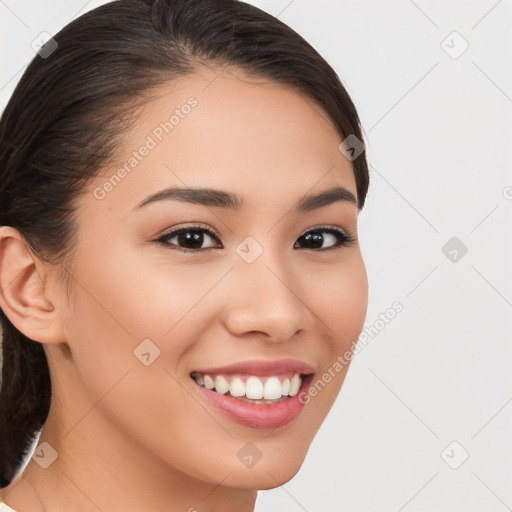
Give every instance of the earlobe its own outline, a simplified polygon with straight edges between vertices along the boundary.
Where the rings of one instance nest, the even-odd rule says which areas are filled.
[[[27,246],[18,230],[8,226],[2,226],[0,230],[0,307],[13,325],[21,332],[30,339],[44,343],[58,343],[63,341],[63,335],[56,309],[45,293],[45,275],[42,264]]]

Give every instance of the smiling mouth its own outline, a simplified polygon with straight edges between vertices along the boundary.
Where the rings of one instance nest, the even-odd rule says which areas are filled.
[[[228,375],[224,374],[212,375],[194,371],[189,375],[197,384],[218,394],[228,396],[247,403],[254,404],[273,404],[284,401],[296,395],[299,391],[304,380],[312,376],[293,372],[278,375],[260,376],[245,374]]]

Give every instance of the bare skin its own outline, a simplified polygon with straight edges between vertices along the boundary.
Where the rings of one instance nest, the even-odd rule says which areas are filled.
[[[196,74],[167,83],[124,138],[118,164],[106,169],[80,198],[77,220],[79,239],[70,271],[70,302],[58,274],[58,268],[38,259],[23,243],[16,229],[0,228],[0,305],[13,324],[30,338],[42,342],[49,361],[53,387],[52,408],[38,443],[48,442],[59,457],[45,470],[32,458],[22,474],[0,493],[6,504],[22,512],[161,511],[253,511],[258,490],[273,488],[289,481],[298,471],[313,439],[341,389],[348,364],[309,402],[292,422],[273,430],[244,427],[215,410],[198,393],[190,371],[256,359],[271,360],[290,358],[310,363],[318,379],[356,340],[364,325],[368,292],[367,277],[357,237],[357,205],[345,200],[298,214],[292,209],[301,196],[340,186],[357,196],[352,163],[337,149],[342,139],[324,112],[311,101],[287,86],[203,68]],[[172,200],[158,201],[136,208],[146,197],[170,186],[215,188],[238,194],[244,201],[239,211]],[[114,187],[103,186],[154,130],[192,97],[198,102],[171,130],[148,153]],[[174,227],[205,227],[219,232],[218,241],[204,233],[202,249],[184,253],[177,236],[160,243],[153,241]],[[323,231],[323,248],[308,248],[301,235],[328,224],[354,236],[356,241],[337,250],[325,250],[338,244],[336,237]],[[147,367],[133,354],[144,338],[159,348],[161,354]],[[235,249],[250,235],[264,251],[250,264]],[[251,469],[242,464],[236,453],[250,441],[263,455]],[[109,191],[99,200],[98,188]]]

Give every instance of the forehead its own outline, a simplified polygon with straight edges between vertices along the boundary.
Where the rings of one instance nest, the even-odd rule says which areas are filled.
[[[264,79],[244,76],[240,72],[222,71],[200,68],[197,72],[161,85],[150,92],[150,99],[136,118],[129,132],[122,136],[116,163],[105,170],[94,185],[105,183],[110,179],[112,186],[108,186],[108,202],[122,201],[133,208],[143,197],[165,186],[224,188],[244,197],[250,194],[255,202],[270,201],[281,195],[301,195],[313,188],[340,185],[356,194],[353,166],[338,149],[342,138],[325,112],[311,99],[287,85]],[[123,167],[121,180],[114,176]]]

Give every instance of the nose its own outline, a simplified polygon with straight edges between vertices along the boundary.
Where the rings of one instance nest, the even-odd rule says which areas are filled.
[[[276,263],[276,259],[260,257],[250,265],[242,261],[232,270],[227,304],[223,311],[225,327],[235,336],[243,337],[259,335],[263,336],[266,341],[283,342],[309,330],[312,320],[312,316],[307,304],[307,284],[296,275],[290,267]]]

